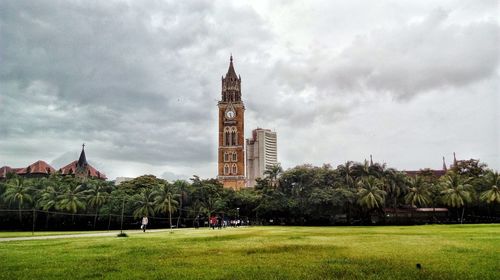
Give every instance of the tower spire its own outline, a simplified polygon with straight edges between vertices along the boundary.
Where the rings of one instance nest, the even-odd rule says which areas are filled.
[[[85,152],[84,150],[85,144],[82,144],[82,149],[77,165],[79,167],[83,167],[87,165],[88,165],[86,158]]]
[[[446,167],[445,157],[444,156],[442,157],[443,163],[443,170],[446,171],[447,171],[447,165]]]
[[[231,53],[230,58],[230,62],[227,74],[226,75],[226,79],[228,76],[232,76],[232,77],[237,79],[238,77],[234,69],[233,62],[233,57]]]
[[[373,166],[373,161],[371,153],[370,156],[370,166]]]

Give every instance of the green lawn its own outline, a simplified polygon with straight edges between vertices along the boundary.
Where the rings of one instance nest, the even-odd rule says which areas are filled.
[[[7,242],[0,244],[0,279],[215,279],[375,279],[500,279],[500,225],[470,225],[456,226],[431,225],[427,226],[392,227],[258,227],[217,230],[197,229],[176,230],[172,235],[168,232],[132,234],[127,238],[105,237]],[[415,268],[417,263],[421,263],[422,269]]]

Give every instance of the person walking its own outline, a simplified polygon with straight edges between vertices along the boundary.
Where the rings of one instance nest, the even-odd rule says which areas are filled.
[[[146,230],[146,228],[148,224],[148,218],[149,217],[145,216],[142,218],[141,227],[141,228],[143,231],[144,233]]]
[[[217,224],[217,228],[220,230],[222,227],[222,220],[220,216],[217,216],[216,220]]]
[[[217,222],[217,218],[214,216],[213,215],[210,219],[210,227],[213,229],[215,229]]]
[[[197,229],[199,228],[199,216],[196,216],[196,217],[193,223],[194,224],[194,228]]]

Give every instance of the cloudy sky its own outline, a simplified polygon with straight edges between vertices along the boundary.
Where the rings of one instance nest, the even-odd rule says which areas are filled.
[[[465,0],[461,1],[404,1],[394,0],[372,1],[116,1],[39,1],[1,0],[0,5],[0,166],[23,167],[41,158],[57,168],[77,158],[84,141],[89,162],[111,177],[153,174],[170,179],[185,178],[195,174],[205,177],[216,177],[217,101],[220,97],[220,78],[227,71],[229,56],[233,53],[236,72],[242,77],[243,98],[246,106],[246,136],[256,126],[274,129],[278,135],[278,158],[285,168],[305,163],[338,165],[348,160],[361,161],[373,154],[374,159],[399,169],[440,168],[442,155],[450,162],[454,151],[459,159],[478,158],[500,171],[500,69],[499,65],[500,13],[498,1]]]

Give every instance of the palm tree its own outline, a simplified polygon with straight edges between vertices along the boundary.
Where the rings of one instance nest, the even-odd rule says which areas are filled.
[[[496,203],[500,204],[500,173],[491,171],[489,171],[485,176],[483,185],[488,189],[482,192],[480,196],[480,199],[488,204],[496,204]]]
[[[465,208],[466,203],[471,202],[473,194],[472,185],[470,184],[471,178],[464,178],[454,172],[449,172],[445,176],[441,178],[441,185],[442,189],[441,193],[443,202],[447,206],[458,209],[458,208],[462,208],[462,212],[460,222],[463,223],[463,219]]]
[[[344,207],[346,214],[346,219],[349,224],[351,223],[351,204],[355,203],[356,195],[354,172],[353,163],[352,161],[348,161],[341,165],[337,166],[337,171],[339,176],[338,180],[335,181],[334,185],[335,189],[335,193],[339,196],[342,201],[344,201]]]
[[[384,205],[386,192],[382,189],[383,185],[381,181],[373,176],[369,176],[361,179],[358,183],[358,198],[357,203],[361,206],[369,210],[374,209],[380,209]]]
[[[428,187],[423,179],[419,175],[414,177],[410,177],[408,181],[409,185],[408,192],[405,198],[405,202],[413,207],[420,206],[427,206],[431,201],[430,193]]]
[[[347,161],[346,163],[337,167],[337,170],[339,174],[342,179],[343,183],[344,184],[348,187],[354,187],[354,181],[355,183],[354,174],[353,162],[351,161]]]
[[[51,186],[46,187],[40,191],[40,197],[38,201],[37,202],[38,207],[42,209],[43,210],[48,211],[53,209],[56,208],[58,200],[58,194],[55,188]]]
[[[88,188],[85,192],[87,196],[87,203],[90,207],[95,209],[95,211],[93,227],[95,229],[97,219],[99,211],[99,208],[106,202],[109,197],[109,193],[107,191],[107,186],[105,185],[101,182],[90,182],[90,184]]]
[[[351,205],[355,202],[356,194],[352,188],[351,188],[347,185],[340,185],[339,187],[335,188],[334,189],[335,198],[342,202],[344,208],[346,213],[346,219],[349,224],[351,224]]]
[[[154,206],[155,204],[154,211],[164,213],[169,213],[169,219],[170,227],[172,230],[172,212],[177,211],[177,207],[179,204],[178,199],[180,198],[180,194],[176,193],[172,184],[167,183],[159,187],[154,193],[155,196],[154,201]]]
[[[32,195],[31,193],[32,189],[27,185],[27,181],[17,177],[8,181],[6,185],[6,189],[3,195],[4,200],[10,205],[12,203],[18,203],[19,219],[20,223],[22,223],[22,208],[25,202],[32,202]]]
[[[405,174],[396,170],[392,168],[389,168],[384,171],[384,178],[383,176],[384,184],[384,189],[387,193],[387,197],[386,204],[391,207],[392,207],[394,212],[396,221],[398,220],[398,213],[397,209],[398,203],[398,199],[402,197],[407,191],[407,179]]]
[[[352,167],[352,172],[357,179],[361,178],[362,177],[369,177],[367,176],[372,175],[371,173],[370,166],[369,162],[366,160],[362,163],[354,163]]]
[[[155,196],[154,192],[149,188],[143,188],[140,192],[140,193],[134,196],[133,199],[134,210],[133,213],[134,218],[139,218],[145,216],[154,216]]]
[[[47,211],[46,216],[46,229],[48,226],[49,220],[49,216],[50,216],[48,211],[54,209],[58,204],[58,194],[55,188],[54,187],[49,185],[40,191],[40,196],[38,201],[37,202],[38,207],[45,211]]]
[[[283,172],[283,170],[280,164],[276,164],[272,166],[264,171],[264,175],[266,175],[266,177],[270,179],[271,185],[273,187],[277,187],[279,175]]]
[[[182,180],[176,180],[173,184],[175,188],[179,193],[180,194],[179,201],[179,208],[180,210],[178,214],[177,221],[177,227],[178,229],[184,205],[188,198],[188,193],[189,185],[186,181]]]
[[[74,215],[80,210],[84,210],[86,207],[86,203],[84,199],[85,196],[84,191],[84,186],[80,184],[75,187],[71,186],[67,186],[64,192],[58,196],[58,203],[57,208],[68,211],[72,213],[72,220],[74,223]]]
[[[386,163],[382,163],[382,164],[376,162],[376,163],[371,164],[369,168],[370,172],[370,174],[376,177],[377,178],[381,179],[385,176],[388,171]]]

